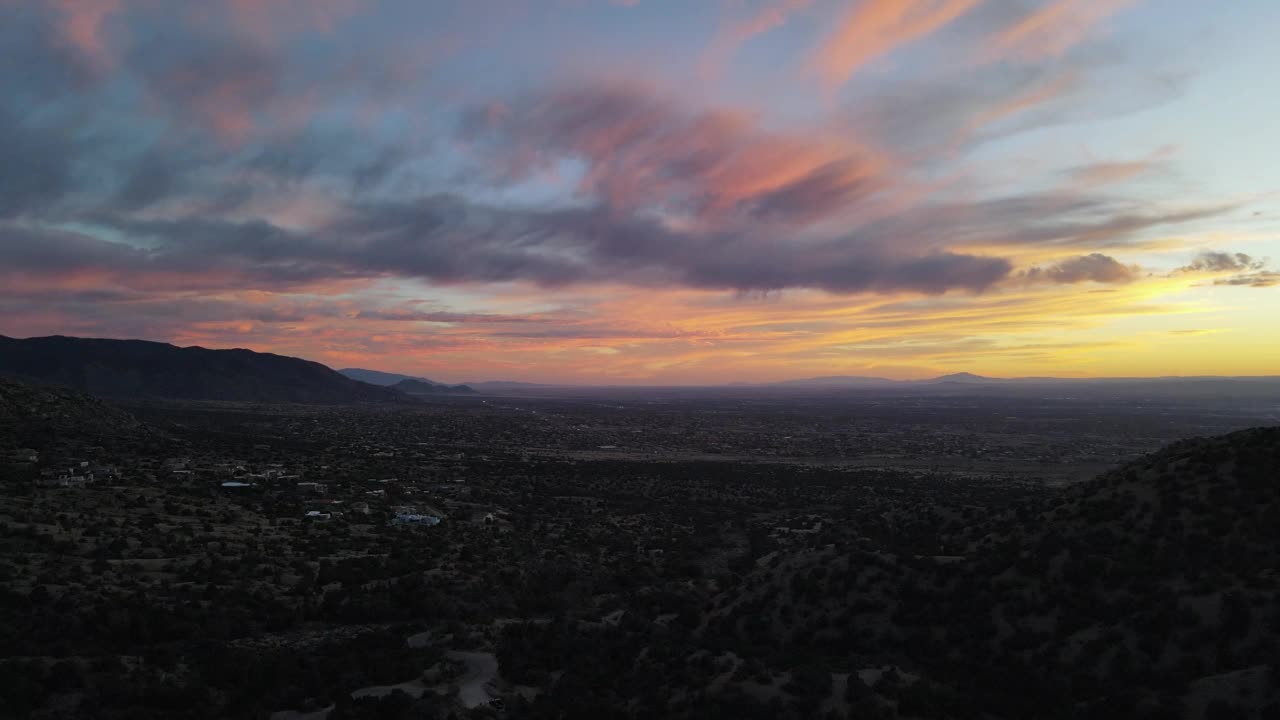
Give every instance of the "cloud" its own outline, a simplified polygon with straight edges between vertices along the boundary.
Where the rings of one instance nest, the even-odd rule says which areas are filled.
[[[233,24],[242,34],[265,41],[287,33],[309,31],[332,32],[339,23],[349,17],[357,14],[365,3],[360,0],[227,0],[227,9]]]
[[[573,167],[574,197],[537,208],[439,193],[359,194],[363,187],[379,187],[414,160],[398,146],[318,129],[269,139],[242,153],[219,152],[216,139],[172,149],[151,145],[131,154],[105,142],[74,153],[81,158],[114,151],[119,178],[71,213],[48,211],[40,222],[76,223],[77,233],[50,230],[44,249],[68,254],[40,271],[84,274],[92,269],[115,284],[169,282],[188,277],[202,288],[215,280],[240,289],[403,277],[453,284],[530,283],[546,287],[601,283],[756,292],[810,288],[838,294],[982,292],[1011,276],[1003,247],[1119,247],[1149,228],[1191,222],[1226,211],[1218,207],[1157,211],[1107,195],[1028,194],[955,202],[918,194],[902,171],[856,139],[836,133],[772,129],[747,112],[701,107],[635,83],[590,83],[525,93],[508,102],[470,106],[461,116],[461,135],[478,151],[476,169],[500,192],[549,170]],[[198,109],[223,87],[259,87],[248,94],[269,105],[277,82],[253,79],[280,73],[270,55],[243,54],[215,38],[180,49],[154,80],[166,103]],[[38,133],[26,147],[47,148],[54,160],[47,183],[20,185],[59,200],[83,191],[70,151]],[[1072,264],[1036,271],[1055,282],[1118,281],[1118,270],[1087,257]],[[230,104],[233,121],[210,123],[212,135],[245,130],[240,118],[259,103],[248,98],[243,105]],[[169,75],[208,65],[207,85],[173,83]],[[13,238],[39,226],[28,223],[4,228]],[[313,197],[317,206],[290,211],[287,203]],[[48,205],[25,197],[19,205],[28,212]],[[33,260],[14,255],[15,268]]]
[[[1091,282],[1111,284],[1132,282],[1140,276],[1140,268],[1134,265],[1126,265],[1107,255],[1099,253],[1092,253],[1056,262],[1046,267],[1034,267],[1024,272],[1022,277],[1028,282],[1045,282],[1063,284],[1074,284],[1082,282]]]
[[[1176,269],[1172,274],[1202,274],[1221,275],[1234,274],[1229,277],[1219,277],[1213,280],[1213,285],[1224,286],[1265,288],[1280,284],[1280,273],[1266,269],[1270,261],[1266,258],[1257,258],[1247,254],[1218,251],[1202,251],[1189,263]]]
[[[744,44],[755,37],[785,24],[790,16],[806,9],[811,5],[812,0],[771,0],[749,17],[739,19],[718,31],[710,46],[702,56],[703,75],[716,76],[731,56]]]
[[[1244,253],[1234,253],[1215,251],[1203,251],[1192,262],[1178,269],[1182,272],[1234,272],[1260,270],[1267,264],[1267,260],[1252,257]]]
[[[1134,160],[1126,160],[1095,162],[1068,168],[1065,173],[1074,182],[1083,187],[1091,187],[1119,183],[1153,173],[1166,167],[1169,159],[1175,151],[1171,146],[1164,146],[1141,158]]]
[[[1071,59],[1053,63],[1027,64],[996,63],[977,67],[963,64],[940,68],[922,77],[913,76],[860,89],[858,97],[847,102],[839,117],[858,136],[912,163],[953,163],[955,156],[1016,135],[1081,122],[1117,117],[1157,107],[1176,99],[1186,87],[1186,76],[1164,66],[1167,61],[1127,57],[1106,48],[1088,48],[1074,54]],[[1133,163],[1146,163],[1152,172],[1171,157],[1173,147],[1161,147],[1144,157],[1125,163],[1131,171],[1143,169]],[[1094,173],[1098,177],[1110,170],[1117,183],[1123,167],[1105,168],[1112,160],[1066,169],[1067,176]]]
[[[746,235],[733,231],[694,232],[677,230],[657,220],[603,206],[539,211],[515,211],[474,205],[449,197],[439,197],[409,206],[364,208],[329,230],[335,238],[345,238],[344,256],[366,268],[416,275],[444,282],[528,280],[551,287],[584,282],[618,282],[640,285],[672,285],[745,291],[812,287],[838,293],[905,290],[936,293],[952,290],[982,290],[1003,278],[1010,270],[1006,260],[943,252],[914,256],[860,243],[855,238],[839,237],[790,244],[770,235]]]
[[[621,208],[647,208],[698,216],[727,213],[761,214],[798,221],[820,218],[874,191],[885,166],[876,153],[848,138],[779,133],[760,126],[749,114],[727,110],[692,110],[659,92],[633,83],[599,83],[526,95],[512,102],[473,108],[464,117],[464,132],[510,180],[522,180],[572,159],[586,165],[578,190],[581,195]]]
[[[1096,26],[1114,14],[1134,4],[1136,0],[1053,0],[1043,4],[1031,12],[1020,16],[1014,15],[1016,19],[991,38],[985,49],[989,57],[1013,57],[1025,60],[1037,60],[1061,55],[1089,37]]]
[[[356,313],[355,318],[401,322],[419,322],[461,324],[518,324],[547,322],[547,319],[524,315],[512,315],[481,313],[465,313],[445,311],[422,311],[410,309],[393,309],[391,310],[361,310]]]
[[[1280,272],[1272,271],[1264,271],[1215,280],[1213,285],[1226,286],[1244,286],[1258,288],[1264,288],[1280,285]]]
[[[203,32],[150,38],[135,45],[129,62],[138,74],[152,107],[168,113],[193,126],[210,130],[220,138],[233,142],[245,141],[254,130],[258,118],[275,109],[284,92],[284,62],[281,57],[257,45],[244,42],[236,37]]]
[[[53,5],[60,17],[60,33],[64,40],[82,54],[97,63],[102,64],[108,61],[108,50],[103,36],[107,19],[123,9],[123,0],[54,0]]]
[[[138,245],[109,242],[78,233],[0,228],[0,256],[13,271],[67,277],[92,271],[120,281],[143,283],[150,277],[226,283],[231,287],[286,286],[354,278],[417,277],[445,283],[526,281],[553,288],[577,283],[616,282],[644,286],[666,285],[745,291],[814,288],[836,293],[912,291],[933,294],[954,290],[980,291],[1005,278],[1011,267],[1005,259],[942,251],[913,255],[843,237],[810,240],[801,246],[766,236],[743,237],[733,233],[685,233],[654,220],[617,214],[606,208],[517,211],[477,205],[454,197],[440,196],[405,205],[376,204],[352,209],[334,223],[306,232],[292,231],[260,221],[237,223],[204,220],[144,221],[103,216],[98,219],[104,228],[134,238]]]
[[[929,35],[977,6],[979,0],[865,0],[853,5],[839,22],[836,28],[817,51],[814,64],[826,85],[831,88],[841,85],[864,64],[908,43]]]

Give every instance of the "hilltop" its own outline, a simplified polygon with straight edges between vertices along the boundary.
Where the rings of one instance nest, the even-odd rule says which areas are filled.
[[[150,341],[80,338],[59,336],[19,339],[0,336],[0,374],[20,380],[67,386],[100,397],[139,399],[161,399],[334,404],[369,402],[393,402],[406,397],[397,391],[353,380],[321,364],[297,358],[241,349],[213,350],[200,347],[182,347]]]

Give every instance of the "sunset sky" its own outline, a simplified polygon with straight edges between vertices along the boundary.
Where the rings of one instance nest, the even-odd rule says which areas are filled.
[[[0,0],[0,334],[139,338],[210,347],[241,347],[452,381],[506,380],[641,384],[721,383],[849,374],[907,378],[961,371],[1003,376],[1280,375],[1280,44],[1280,1],[1254,0],[514,0]]]

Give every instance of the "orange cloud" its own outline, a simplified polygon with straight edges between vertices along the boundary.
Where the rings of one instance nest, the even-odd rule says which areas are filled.
[[[1083,165],[1072,169],[1069,173],[1076,185],[1082,188],[1090,188],[1122,182],[1151,173],[1161,168],[1175,152],[1173,146],[1163,146],[1144,157],[1134,160],[1097,162]]]
[[[834,88],[844,83],[863,65],[904,45],[933,33],[978,5],[979,0],[863,0],[847,12],[836,29],[819,49],[814,64],[827,87]]]

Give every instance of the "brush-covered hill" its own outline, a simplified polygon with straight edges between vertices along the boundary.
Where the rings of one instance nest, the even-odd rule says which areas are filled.
[[[66,388],[26,384],[0,378],[0,456],[0,460],[8,456],[8,452],[20,448],[31,448],[43,451],[55,446],[60,439],[70,438],[85,443],[131,438],[138,439],[152,432],[128,412],[80,392]]]
[[[61,387],[33,385],[0,378],[0,427],[7,428],[26,425],[54,425],[72,430],[105,429],[126,432],[134,430],[141,426],[137,419],[125,411],[81,392]]]
[[[829,528],[800,549],[761,560],[753,571],[714,598],[700,630],[704,645],[730,648],[740,657],[765,658],[764,666],[797,668],[837,679],[822,707],[906,717],[1041,718],[1109,717],[1280,718],[1280,427],[1181,442],[1049,498],[986,517],[973,516],[962,522],[943,508],[922,509],[922,524],[936,523],[935,555],[902,548],[896,553],[866,539],[858,528]],[[858,679],[887,666],[895,668],[891,685],[871,689]],[[759,694],[749,677],[730,693]]]
[[[0,375],[24,381],[66,386],[101,397],[136,399],[162,399],[331,404],[398,401],[406,397],[397,391],[353,380],[321,364],[297,358],[240,349],[216,350],[137,340],[94,339],[57,336],[21,339],[0,336]]]

